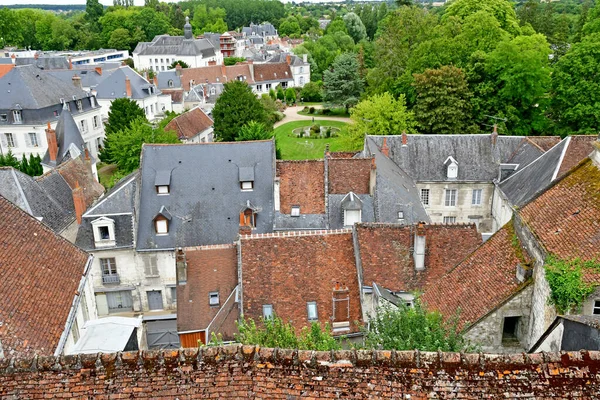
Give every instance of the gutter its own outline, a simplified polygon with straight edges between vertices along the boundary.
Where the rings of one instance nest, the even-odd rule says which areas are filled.
[[[78,289],[72,303],[66,323],[57,347],[54,353],[54,356],[59,356],[63,353],[65,344],[72,327],[73,323],[76,318],[76,314],[80,304],[81,300],[81,296],[84,291],[85,286],[92,266],[93,259],[93,255],[89,255],[86,265],[84,269],[84,273],[80,281]]]

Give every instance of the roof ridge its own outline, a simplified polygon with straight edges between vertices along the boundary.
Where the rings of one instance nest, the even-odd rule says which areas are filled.
[[[320,236],[340,234],[352,234],[352,228],[346,228],[344,229],[316,230],[292,231],[282,231],[270,233],[255,234],[247,235],[240,235],[240,239],[245,240],[275,238],[301,237],[308,236]]]
[[[530,163],[523,168],[519,169],[518,171],[511,175],[507,178],[499,183],[501,184],[506,182],[512,178],[516,176],[523,171],[527,170],[527,168],[532,167],[535,163],[548,154],[558,146],[559,146],[564,143],[565,143],[566,139],[563,139],[547,151],[542,153],[542,154]]]
[[[185,247],[182,249],[185,251],[208,250],[225,249],[229,249],[236,248],[238,244],[232,243],[228,244],[224,244],[208,245],[195,246]]]

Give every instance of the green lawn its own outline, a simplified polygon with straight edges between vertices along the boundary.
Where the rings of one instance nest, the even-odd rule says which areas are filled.
[[[344,147],[340,137],[322,139],[298,138],[291,132],[296,128],[313,125],[312,121],[294,121],[282,125],[274,130],[276,145],[279,150],[281,158],[285,160],[319,159],[323,157],[326,144],[330,144],[330,151],[348,151]],[[344,129],[348,124],[343,122],[322,120],[317,120],[313,122],[324,126],[330,126]]]
[[[111,186],[112,177],[117,171],[117,166],[113,164],[107,164],[100,162],[97,165],[98,174],[100,183],[106,188],[110,188]]]

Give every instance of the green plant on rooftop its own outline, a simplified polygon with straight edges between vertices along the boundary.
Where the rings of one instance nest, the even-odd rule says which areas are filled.
[[[315,322],[310,325],[310,327],[304,327],[297,335],[292,323],[285,323],[280,317],[275,316],[265,319],[261,319],[258,325],[253,319],[244,319],[237,323],[239,333],[236,334],[236,340],[243,344],[252,345],[258,345],[263,347],[326,351],[327,350],[336,350],[341,349],[340,343],[332,336],[330,325],[326,323],[324,327]]]
[[[576,312],[580,310],[585,299],[593,293],[598,284],[586,283],[583,278],[584,274],[584,270],[594,270],[600,273],[600,262],[596,261],[584,261],[579,258],[568,260],[563,260],[553,256],[549,256],[545,262],[546,279],[551,289],[550,304],[555,306],[557,310],[560,314],[565,314],[571,312]]]
[[[397,308],[392,306],[379,308],[376,315],[371,319],[369,327],[364,329],[365,337],[365,347],[371,349],[401,350],[442,351],[473,351],[474,347],[469,344],[458,327],[458,314],[445,320],[441,313],[428,311],[417,297],[412,308],[401,303]]]

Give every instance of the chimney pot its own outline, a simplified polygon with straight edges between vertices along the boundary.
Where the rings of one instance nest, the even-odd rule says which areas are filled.
[[[102,75],[102,67],[95,67],[95,71],[98,75]]]
[[[131,98],[132,95],[131,86],[130,80],[128,76],[126,76],[125,81],[126,90],[126,94],[128,98]]]
[[[491,135],[491,141],[493,146],[495,146],[497,141],[498,134],[497,129],[497,124],[494,124],[493,129],[493,131]]]
[[[81,88],[81,77],[79,77],[76,73],[72,78],[73,85],[78,88]]]
[[[407,136],[406,131],[403,131],[402,134],[402,146],[405,147],[407,146],[407,142],[408,140]]]
[[[47,127],[46,131],[45,129],[48,146],[48,150],[50,161],[55,162],[56,162],[58,150],[57,145],[57,140],[55,130],[51,128],[50,122],[48,122]]]
[[[387,145],[387,137],[384,137],[383,144],[381,150],[382,153],[387,157],[389,157],[389,147]]]
[[[69,70],[72,70],[73,68],[72,59],[73,58],[69,57]]]
[[[286,57],[286,63],[289,65],[291,65],[291,55],[287,54]]]

